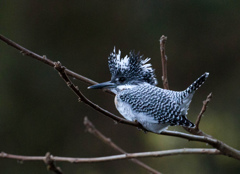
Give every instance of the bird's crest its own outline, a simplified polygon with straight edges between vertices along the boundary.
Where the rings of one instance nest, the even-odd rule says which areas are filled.
[[[142,82],[146,82],[152,85],[157,85],[157,80],[155,76],[154,69],[152,68],[150,63],[146,63],[151,59],[149,58],[144,59],[142,55],[137,54],[136,55],[134,51],[130,51],[129,56],[127,55],[123,58],[121,58],[121,53],[120,49],[117,54],[114,46],[113,51],[108,58],[109,69],[111,74],[112,74],[112,78],[123,75],[129,79],[137,80]]]

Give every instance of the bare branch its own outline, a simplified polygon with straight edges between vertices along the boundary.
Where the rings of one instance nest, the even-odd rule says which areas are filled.
[[[128,153],[114,143],[110,138],[108,138],[105,136],[97,129],[96,128],[90,120],[86,117],[84,119],[84,124],[86,127],[87,131],[95,136],[114,149],[119,152],[124,153],[122,154],[126,154]],[[131,161],[135,163],[144,168],[150,172],[154,174],[162,174],[144,163],[136,159],[131,159]]]
[[[171,156],[175,155],[194,154],[201,154],[218,155],[222,154],[219,150],[215,149],[203,148],[184,148],[182,149],[177,149],[161,151],[146,152],[134,153],[129,153],[125,154],[108,156],[92,158],[80,158],[64,157],[52,156],[51,154],[51,160],[56,161],[68,162],[73,163],[84,163],[103,162],[129,159],[138,158],[157,157]],[[0,158],[4,158],[13,159],[24,161],[44,161],[46,157],[44,156],[30,156],[14,155],[1,152],[0,154]]]
[[[163,35],[162,35],[160,39],[160,51],[161,55],[162,67],[162,77],[163,85],[164,89],[169,89],[169,86],[167,76],[167,57],[165,53],[165,46],[167,39],[167,37]]]
[[[13,47],[18,50],[24,55],[26,55],[38,60],[52,67],[56,66],[55,65],[53,61],[49,59],[48,60],[46,56],[41,56],[25,48],[11,40],[7,38],[2,35],[0,35],[0,39],[6,43],[7,44]],[[90,79],[76,73],[70,70],[66,69],[65,70],[66,74],[79,80],[86,83],[86,84],[93,85],[98,83]]]
[[[174,131],[167,131],[167,130],[160,133],[163,135],[172,136],[186,139],[190,141],[196,141],[206,143],[219,150],[223,153],[221,154],[240,160],[240,151],[231,147],[219,140],[212,138],[209,136],[205,136],[193,135],[180,132]]]
[[[202,117],[206,110],[207,106],[210,101],[212,97],[212,93],[211,93],[207,96],[206,100],[203,101],[203,105],[201,110],[199,114],[195,123],[196,127],[195,127],[198,131],[199,129],[199,125]]]
[[[205,133],[201,130],[199,129],[199,125],[202,117],[206,110],[207,106],[210,101],[212,97],[212,93],[211,93],[207,96],[206,100],[203,101],[203,105],[201,110],[198,116],[197,117],[195,124],[195,127],[191,128],[184,127],[184,129],[191,133],[195,135],[205,136],[207,137],[211,137],[211,136]]]

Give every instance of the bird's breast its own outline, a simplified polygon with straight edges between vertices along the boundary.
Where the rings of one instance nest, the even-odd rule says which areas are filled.
[[[114,99],[114,102],[117,109],[121,115],[125,118],[130,121],[134,121],[135,119],[135,115],[133,113],[131,106],[127,103],[121,100],[117,94]]]

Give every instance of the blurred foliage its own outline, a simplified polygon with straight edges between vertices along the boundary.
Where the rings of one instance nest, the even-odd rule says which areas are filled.
[[[122,50],[123,56],[133,49],[151,58],[151,62],[156,70],[161,87],[161,67],[159,45],[159,39],[162,34],[168,36],[167,47],[169,84],[171,89],[178,90],[183,90],[204,72],[209,71],[210,76],[206,83],[196,92],[188,114],[189,120],[195,120],[204,100],[209,93],[213,91],[213,98],[203,118],[200,126],[202,130],[236,148],[240,149],[239,122],[240,105],[239,79],[240,69],[239,52],[240,38],[240,1],[220,1],[214,0],[192,1],[188,0],[180,1],[100,1],[96,0],[84,1],[58,1],[2,0],[0,7],[0,30],[2,34],[31,50],[41,55],[45,55],[52,60],[57,60],[70,69],[99,82],[106,81],[110,79],[107,63],[107,58],[114,46]],[[91,157],[118,154],[94,137],[84,131],[83,119],[86,115],[100,130],[128,152],[135,152],[161,150],[188,147],[210,147],[205,144],[187,141],[182,139],[144,133],[132,127],[118,124],[96,112],[82,103],[78,103],[76,98],[53,69],[35,60],[23,56],[6,44],[0,41],[0,140],[0,150],[9,153],[25,155],[44,155],[49,151],[56,156]],[[223,156],[191,155],[142,159],[146,163],[164,173],[240,173],[239,161]],[[86,164],[80,164],[56,163],[67,173],[147,173],[143,169],[128,161],[117,161],[108,163]],[[0,173],[40,173],[47,173],[44,163],[38,162],[30,162],[18,163],[14,160],[0,159]],[[117,114],[113,101],[113,97],[100,91],[94,90],[87,90],[87,85],[75,80],[75,82],[86,96],[101,106]],[[183,130],[179,127],[172,127],[171,130]]]

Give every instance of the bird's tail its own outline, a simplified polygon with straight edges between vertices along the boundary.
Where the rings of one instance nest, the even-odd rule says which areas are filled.
[[[194,92],[203,84],[209,75],[209,74],[210,73],[206,72],[202,75],[195,81],[185,90],[180,93],[180,99],[179,103],[181,103],[182,110],[182,114],[185,115],[187,114],[187,111],[191,102]]]
[[[180,125],[186,127],[194,127],[195,126],[194,123],[193,124],[190,120],[189,121],[185,115],[180,116],[178,119],[175,119],[173,120],[171,125],[173,126],[174,125]]]
[[[210,73],[206,72],[202,75],[195,81],[184,91],[186,94],[190,94],[197,90],[206,80],[209,75],[209,74]]]

